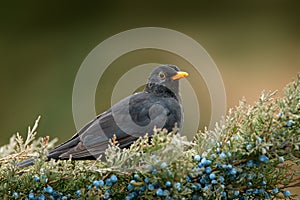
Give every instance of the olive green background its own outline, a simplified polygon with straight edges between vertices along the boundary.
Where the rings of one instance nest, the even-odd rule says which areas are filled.
[[[148,1],[128,1],[100,2],[96,4],[90,1],[24,2],[2,3],[0,10],[0,87],[1,97],[0,132],[1,136],[0,145],[7,143],[10,136],[17,131],[25,135],[27,126],[32,124],[38,115],[42,116],[37,136],[45,136],[58,137],[61,143],[76,132],[72,114],[72,90],[76,74],[82,62],[90,51],[97,45],[109,37],[123,31],[134,28],[151,26],[167,28],[182,32],[196,40],[207,50],[220,70],[226,89],[228,108],[236,106],[242,97],[246,97],[249,103],[253,103],[258,97],[262,90],[279,90],[282,96],[282,88],[300,72],[300,7],[298,1],[228,1],[218,2],[198,1]],[[121,57],[112,64],[102,80],[103,87],[98,90],[96,97],[98,114],[110,107],[110,97],[113,84],[125,71],[136,65],[151,62],[182,64],[183,60],[166,52],[156,50],[142,50],[130,53]],[[198,86],[203,89],[203,110],[209,107],[207,90],[203,84]],[[210,113],[208,109],[207,116],[203,117],[200,128],[205,126]]]

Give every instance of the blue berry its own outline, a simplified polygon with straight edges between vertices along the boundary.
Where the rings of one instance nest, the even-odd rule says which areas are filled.
[[[231,145],[231,141],[229,139],[226,143],[230,146]]]
[[[277,194],[279,192],[278,188],[275,188],[272,190],[273,194]]]
[[[259,194],[259,190],[256,188],[253,189],[253,194]]]
[[[164,184],[168,187],[169,187],[173,184],[169,181],[168,181]]]
[[[288,120],[286,123],[287,126],[289,127],[293,126],[294,122],[293,120]]]
[[[135,180],[131,180],[130,183],[134,183],[133,184],[137,182]]]
[[[109,178],[105,180],[105,185],[108,186],[112,186],[113,184],[112,180]]]
[[[263,141],[260,137],[258,137],[257,142],[260,143]]]
[[[139,188],[141,189],[138,190],[142,191],[145,191],[146,190],[146,186],[145,185]]]
[[[225,180],[223,176],[219,176],[219,180],[222,182],[226,181]]]
[[[110,190],[105,190],[104,195],[104,199],[110,199]]]
[[[186,180],[187,182],[191,182],[192,181],[190,177],[188,176],[186,176]]]
[[[76,193],[76,195],[80,195],[81,194],[81,190],[77,190]]]
[[[234,195],[237,196],[241,193],[237,190],[235,192],[234,190]]]
[[[129,194],[125,197],[125,200],[132,200],[133,198],[132,194],[131,193]]]
[[[222,151],[222,152],[219,157],[223,159],[224,158],[226,158],[226,154]]]
[[[232,168],[230,171],[231,176],[232,175],[236,175],[237,172],[235,168]]]
[[[220,167],[220,168],[225,169],[227,169],[227,165],[226,164],[222,164]]]
[[[192,184],[191,188],[195,190],[199,190],[201,187],[202,186],[198,183],[194,184]]]
[[[130,192],[134,187],[132,184],[128,184],[127,188]]]
[[[259,189],[259,194],[262,194],[266,191],[262,188]]]
[[[118,178],[116,177],[118,176],[112,175],[110,178],[113,183],[117,182]]]
[[[158,189],[156,192],[156,195],[159,196],[163,196],[164,192],[162,189]]]
[[[39,200],[45,200],[47,198],[42,194],[41,194],[36,198]]]
[[[159,172],[155,169],[153,169],[152,172],[153,175],[157,174]]]
[[[251,189],[247,189],[246,192],[246,193],[248,196],[252,194],[252,190]]]
[[[149,179],[146,177],[145,176],[144,181],[145,183],[149,183]]]
[[[212,170],[210,167],[206,167],[205,170],[206,173],[209,174],[213,171]]]
[[[104,186],[104,181],[102,180],[97,181],[99,182],[99,186],[102,186],[100,187]]]
[[[209,176],[210,179],[215,179],[216,177],[217,176],[213,173],[212,172]]]
[[[222,159],[226,158],[226,154],[223,152],[218,156]]]
[[[171,193],[167,190],[164,190],[163,192],[163,196],[167,196]]]
[[[222,197],[226,198],[227,197],[227,193],[224,191],[221,192]]]
[[[252,186],[252,182],[248,182],[248,186]]]
[[[17,197],[19,196],[17,192],[13,192],[12,196],[15,198],[19,198]]]
[[[153,184],[149,184],[148,187],[149,190],[154,190],[154,185]]]
[[[265,162],[265,163],[269,161],[269,158],[265,155],[261,155],[260,154],[259,159],[261,162]]]
[[[181,185],[180,182],[178,182],[174,184],[174,187],[178,190],[180,190]]]
[[[216,180],[212,180],[211,182],[213,185],[217,184],[217,181]]]
[[[246,164],[246,166],[250,168],[254,166],[254,164],[253,160],[248,160]]]
[[[284,157],[280,156],[282,157],[279,157],[279,162],[282,163],[284,162]]]
[[[33,193],[30,193],[28,196],[29,199],[34,199],[34,197],[35,197]]]
[[[291,194],[289,190],[285,190],[283,193],[284,197],[289,197]]]
[[[204,164],[206,166],[210,165],[212,161],[210,160],[206,160]]]
[[[252,145],[250,144],[249,143],[246,147],[246,151],[247,149],[248,151],[252,149]]]
[[[47,193],[52,194],[53,190],[53,188],[51,186],[47,186],[46,191]]]
[[[36,182],[40,181],[40,178],[38,176],[34,176],[33,180],[38,181]]]
[[[134,174],[134,179],[138,179],[139,177],[139,175],[138,174]]]
[[[41,178],[43,181],[43,182],[47,183],[48,181],[48,179],[46,175],[44,173],[43,175],[42,173]]]
[[[205,184],[205,182],[206,182],[204,178],[201,178],[200,181],[201,184]]]
[[[100,181],[95,180],[94,182],[93,180],[93,185],[97,187],[100,186]]]
[[[195,155],[194,158],[195,161],[198,162],[199,162],[201,158],[200,155]]]
[[[266,180],[265,182],[264,180],[262,183],[263,186],[266,186],[267,184]]]
[[[161,168],[165,168],[167,166],[166,162],[162,162],[161,164]]]
[[[205,157],[201,159],[201,164],[204,166],[206,162],[206,158]]]

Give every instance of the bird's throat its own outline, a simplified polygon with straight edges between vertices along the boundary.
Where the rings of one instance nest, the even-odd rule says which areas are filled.
[[[146,86],[145,91],[151,93],[155,94],[156,96],[170,98],[170,97],[175,99],[178,100],[178,91],[173,91],[170,89],[162,85],[157,84],[153,83],[148,83]],[[177,92],[177,96],[176,94]]]

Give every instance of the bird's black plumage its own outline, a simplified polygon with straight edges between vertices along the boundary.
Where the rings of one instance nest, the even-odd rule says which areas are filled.
[[[135,140],[147,133],[152,136],[154,127],[161,128],[166,128],[169,132],[173,129],[176,123],[179,130],[182,128],[183,118],[183,113],[179,91],[179,79],[189,75],[185,72],[180,72],[176,66],[170,65],[163,65],[158,67],[151,73],[144,91],[132,95],[122,100],[103,113],[99,115],[93,120],[86,125],[70,139],[51,150],[48,155],[48,159],[69,159],[71,155],[73,160],[95,159],[104,154],[105,150],[107,149],[109,140],[115,135],[121,148],[129,147]],[[25,167],[32,164],[34,160],[30,159],[22,162],[18,166]]]

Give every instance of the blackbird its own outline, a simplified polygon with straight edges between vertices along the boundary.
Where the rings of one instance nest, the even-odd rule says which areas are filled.
[[[178,67],[171,65],[161,65],[152,71],[145,88],[142,92],[136,93],[122,100],[113,106],[108,110],[99,115],[80,130],[69,140],[57,146],[48,153],[48,160],[52,159],[61,160],[70,158],[74,160],[88,160],[96,159],[101,155],[101,159],[105,159],[103,155],[108,146],[110,140],[115,134],[120,148],[125,148],[129,146],[140,137],[147,133],[150,137],[153,133],[154,127],[167,129],[170,133],[176,124],[181,131],[183,120],[183,112],[179,90],[179,79],[186,77],[188,73],[180,71]],[[34,157],[18,164],[19,167],[26,167],[34,163]]]

